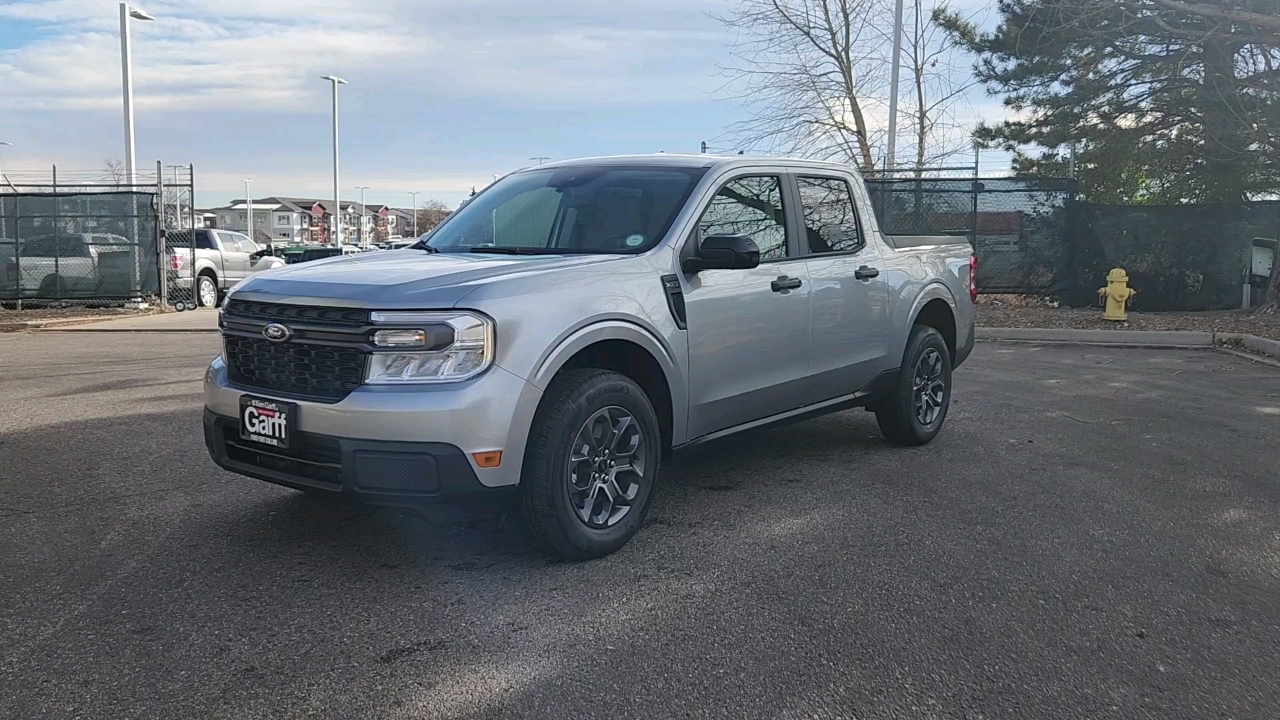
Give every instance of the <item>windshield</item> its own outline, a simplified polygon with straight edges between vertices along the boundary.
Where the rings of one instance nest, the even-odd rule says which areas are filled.
[[[649,249],[662,238],[705,170],[701,168],[664,168],[580,166],[518,173],[504,178],[467,203],[431,233],[425,242],[442,252],[465,252],[478,248],[507,248],[559,253],[636,253]]]

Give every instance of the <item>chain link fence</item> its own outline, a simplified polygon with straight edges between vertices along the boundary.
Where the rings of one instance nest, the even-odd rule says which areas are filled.
[[[189,199],[194,195],[189,172],[166,189],[158,175],[155,183],[139,184],[79,182],[59,185],[55,168],[49,184],[27,183],[7,187],[0,194],[0,303],[9,308],[61,306],[108,306],[143,300],[162,301],[175,284],[168,276],[164,245],[167,228],[183,221],[177,208],[185,198],[189,227],[194,218]]]
[[[1250,293],[1260,302],[1265,293],[1266,279],[1253,276],[1254,246],[1264,247],[1269,255],[1280,233],[1280,201],[1172,206],[1125,206],[1076,203],[1070,217],[1073,285],[1064,297],[1068,304],[1079,307],[1097,303],[1097,289],[1105,285],[1106,273],[1112,268],[1124,268],[1129,277],[1129,285],[1139,290],[1133,301],[1134,309],[1150,311],[1177,310],[1214,310],[1240,308],[1244,303],[1245,287],[1251,284]]]
[[[969,238],[978,259],[977,285],[983,293],[1062,293],[1071,287],[1072,257],[1070,249],[1068,214],[1075,191],[1074,180],[1055,178],[935,178],[869,179],[866,183],[880,227],[887,234],[914,235],[961,235]]]
[[[194,206],[194,169],[189,166],[160,167],[158,187],[161,201],[159,240],[161,244],[159,261],[162,283],[160,303],[180,309],[189,309],[197,306],[192,276],[193,261],[197,256],[196,248],[197,234],[193,230],[201,225]]]

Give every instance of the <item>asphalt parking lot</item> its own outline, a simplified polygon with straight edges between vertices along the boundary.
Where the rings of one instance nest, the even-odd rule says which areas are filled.
[[[871,414],[855,411],[711,444],[670,464],[647,526],[623,552],[585,564],[551,562],[524,547],[517,532],[482,533],[331,503],[220,471],[208,460],[201,439],[199,379],[217,344],[211,334],[0,335],[0,717],[11,718],[363,718],[1275,718],[1280,705],[1280,370],[1214,351],[1167,351],[982,343],[957,378],[947,430],[932,446],[904,451],[882,443]]]

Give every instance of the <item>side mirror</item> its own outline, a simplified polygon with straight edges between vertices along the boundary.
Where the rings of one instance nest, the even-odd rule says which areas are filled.
[[[749,269],[757,267],[760,263],[760,252],[758,246],[748,235],[715,235],[703,238],[696,256],[684,259],[682,266],[685,272],[693,273],[710,269]]]

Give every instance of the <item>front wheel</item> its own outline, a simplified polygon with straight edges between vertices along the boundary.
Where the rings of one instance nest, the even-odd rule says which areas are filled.
[[[932,327],[917,325],[912,328],[899,376],[892,392],[877,408],[876,417],[882,433],[891,443],[907,446],[923,445],[931,441],[940,431],[948,411],[951,391],[952,361],[947,345],[938,331]]]
[[[589,559],[604,556],[622,547],[639,530],[647,513],[660,463],[661,437],[656,414],[645,392],[631,379],[613,371],[587,369],[567,372],[550,385],[535,419],[524,459],[519,506],[526,529],[537,542],[553,553],[569,559]]]

